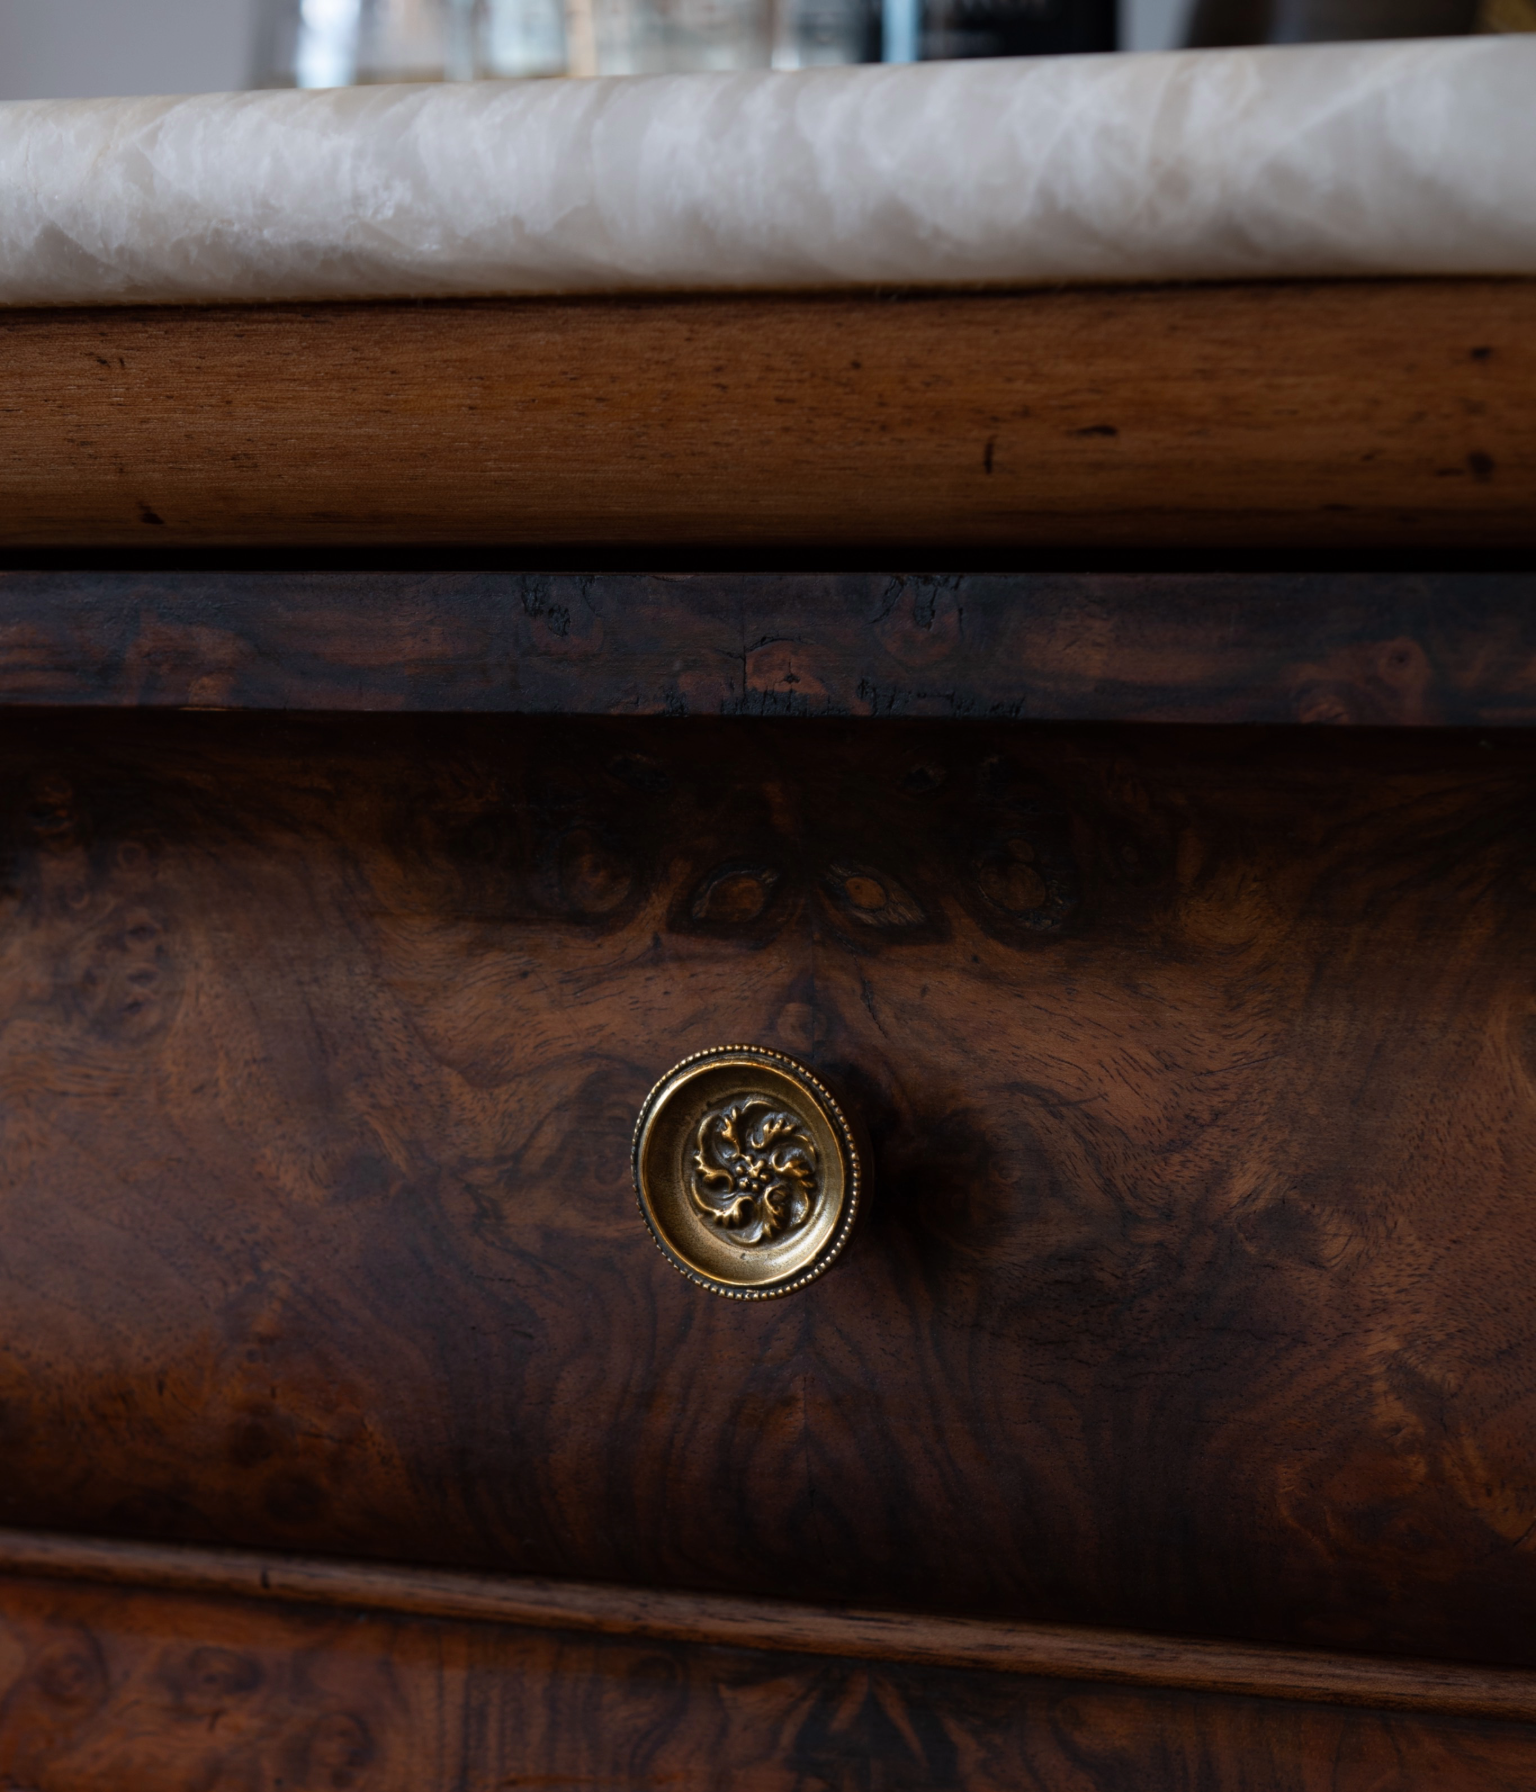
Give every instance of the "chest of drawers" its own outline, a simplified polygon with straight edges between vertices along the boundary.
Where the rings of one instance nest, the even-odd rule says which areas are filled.
[[[237,555],[21,565],[0,575],[3,827],[0,1783],[52,1792],[107,1788],[620,1786],[1192,1788],[1520,1787],[1536,1778],[1530,1291],[1536,1119],[1535,587],[1516,557],[1210,565],[1063,558],[1029,567],[810,573],[762,553],[655,575],[381,561],[364,548],[240,567]],[[657,1077],[689,1053],[744,1042],[793,1056],[833,1090],[862,1138],[865,1213],[828,1273],[778,1300],[722,1300],[675,1273],[641,1221],[630,1176],[635,1117]]]

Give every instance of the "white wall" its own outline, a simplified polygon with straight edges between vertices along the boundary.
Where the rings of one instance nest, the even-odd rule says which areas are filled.
[[[0,0],[0,100],[39,97],[80,97],[230,90],[247,85],[252,78],[257,0]],[[1128,49],[1171,47],[1178,39],[1189,0],[1121,0],[1123,38]]]
[[[0,100],[39,97],[83,97],[227,90],[248,85],[252,75],[255,0],[0,0]]]

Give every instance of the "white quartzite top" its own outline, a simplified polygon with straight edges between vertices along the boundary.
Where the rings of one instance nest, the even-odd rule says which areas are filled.
[[[0,305],[40,305],[679,290],[1459,273],[1536,273],[1536,36],[602,80],[597,79],[0,105]]]

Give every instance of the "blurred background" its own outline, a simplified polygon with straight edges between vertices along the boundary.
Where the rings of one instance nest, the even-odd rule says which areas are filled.
[[[0,99],[90,96],[238,88],[251,82],[258,15],[257,0],[0,0]]]
[[[671,69],[756,67],[1113,49],[1144,50],[1203,44],[1431,35],[1536,28],[1536,0],[0,0],[0,100],[207,91],[278,85],[325,86],[367,81],[643,72]]]

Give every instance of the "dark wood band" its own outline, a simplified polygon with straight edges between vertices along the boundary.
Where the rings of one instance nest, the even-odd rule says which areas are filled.
[[[967,575],[724,573],[678,575],[155,570],[0,572],[0,704],[607,714],[922,717],[1046,720],[1520,726],[1536,722],[1536,573],[1028,573]]]
[[[1536,1673],[1155,1636],[1122,1631],[815,1607],[773,1601],[312,1558],[0,1530],[0,1575],[369,1610],[408,1616],[816,1655],[832,1655],[1053,1678],[1175,1688],[1288,1700],[1536,1721]]]

